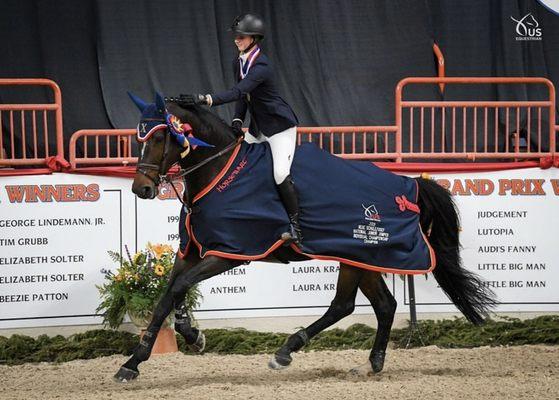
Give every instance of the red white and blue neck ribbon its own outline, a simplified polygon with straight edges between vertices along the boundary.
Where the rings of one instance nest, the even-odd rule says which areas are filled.
[[[243,64],[243,61],[241,57],[239,57],[240,73],[240,78],[243,79],[245,78],[249,71],[256,58],[260,52],[260,48],[256,45],[255,49],[250,52],[245,62]]]
[[[167,126],[169,129],[171,134],[175,139],[182,147],[187,147],[184,142],[187,142],[191,146],[193,150],[198,146],[205,147],[215,147],[195,137],[194,138],[192,127],[187,123],[182,123],[179,118],[172,114],[168,113],[166,115]]]

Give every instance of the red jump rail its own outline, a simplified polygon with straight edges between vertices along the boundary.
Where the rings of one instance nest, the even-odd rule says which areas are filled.
[[[485,161],[485,168],[490,168],[489,162],[506,162],[507,168],[525,166],[530,163],[540,166],[543,159],[554,159],[559,126],[555,125],[555,90],[553,84],[545,78],[444,78],[407,78],[399,82],[396,88],[396,125],[389,126],[298,127],[298,144],[311,142],[323,149],[343,158],[392,162],[393,166],[382,164],[390,169],[405,169],[412,165],[410,161],[429,162],[429,167],[424,169],[450,168],[450,166],[437,165],[433,162],[450,162],[463,169],[473,161]],[[545,85],[547,89],[547,99],[528,101],[408,101],[403,99],[404,87],[417,84],[453,85],[506,84]],[[117,130],[82,130],[73,134],[70,144],[70,162],[73,169],[84,166],[136,165],[137,159],[131,155],[135,129]],[[84,150],[83,156],[76,156],[78,139]],[[521,113],[528,123],[521,124]],[[404,161],[408,166],[398,165]],[[421,168],[415,164],[414,169]]]
[[[69,161],[72,169],[76,169],[78,164],[84,164],[89,166],[112,165],[135,165],[137,162],[137,157],[132,157],[132,143],[135,142],[136,129],[98,129],[96,130],[80,130],[74,133],[70,140],[69,153]],[[80,139],[83,150],[83,156],[77,156],[76,149],[78,142]]]
[[[55,82],[47,79],[0,79],[0,86],[45,86],[52,91],[54,102],[42,104],[0,104],[0,167],[45,166],[48,162],[48,158],[54,156],[60,159],[64,159],[62,116],[62,100],[60,88]]]
[[[338,126],[336,127],[298,127],[298,144],[310,142],[317,144],[320,148],[347,159],[394,159],[396,126]],[[76,169],[79,165],[96,166],[122,165],[127,166],[137,164],[137,157],[132,156],[132,145],[135,141],[136,130],[132,129],[99,130],[79,130],[71,136],[69,161],[72,169]],[[83,156],[78,156],[76,150],[79,144],[83,149]]]
[[[422,77],[420,78],[406,78],[399,82],[396,88],[397,161],[413,158],[444,159],[467,159],[473,161],[481,159],[504,159],[514,161],[521,159],[534,159],[554,156],[556,147],[555,122],[555,89],[551,81],[545,78],[531,77],[506,78],[502,77],[448,77],[442,78]],[[403,91],[407,86],[420,84],[455,84],[478,85],[482,84],[543,85],[547,87],[547,98],[543,100],[523,101],[407,101],[403,99]]]

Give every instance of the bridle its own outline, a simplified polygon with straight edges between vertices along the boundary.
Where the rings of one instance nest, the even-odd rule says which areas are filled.
[[[242,136],[238,138],[217,153],[209,157],[186,169],[181,168],[177,173],[172,174],[168,173],[164,174],[162,172],[163,161],[167,158],[171,144],[171,136],[168,131],[170,129],[166,126],[156,130],[160,130],[164,129],[165,141],[163,156],[159,165],[142,162],[138,162],[136,170],[137,172],[145,176],[153,182],[156,187],[160,185],[161,182],[169,183],[172,187],[177,197],[185,207],[188,207],[184,200],[180,196],[173,182],[188,175],[215,159],[220,157],[233,149],[242,142],[243,138]],[[166,124],[166,119],[150,119],[150,121],[162,122]],[[148,173],[150,171],[157,171],[156,177],[152,178]],[[170,166],[169,170],[175,165],[181,161],[179,160]],[[144,141],[148,141],[149,137],[147,137]]]
[[[148,163],[142,162],[138,162],[136,171],[140,173],[145,176],[153,182],[156,187],[161,183],[162,174],[161,171],[163,163],[167,156],[169,151],[170,141],[170,134],[169,136],[165,130],[165,140],[164,151],[163,156],[159,165]],[[157,171],[157,174],[155,178],[153,178],[147,173],[150,171]],[[162,119],[152,119],[153,121],[166,123],[166,121]],[[150,138],[148,136],[144,142]]]

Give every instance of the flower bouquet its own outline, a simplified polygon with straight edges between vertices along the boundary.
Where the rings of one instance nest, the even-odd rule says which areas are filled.
[[[103,323],[115,329],[121,325],[127,313],[134,324],[139,327],[146,327],[151,319],[154,308],[166,289],[174,262],[175,253],[171,246],[160,244],[151,245],[149,242],[145,249],[131,256],[126,246],[128,260],[115,251],[107,251],[112,260],[120,265],[115,272],[105,269],[100,270],[105,276],[105,284],[97,286],[102,301],[96,311],[103,314]],[[195,285],[186,295],[185,303],[190,311],[199,305],[200,292]],[[172,322],[168,316],[167,325]]]

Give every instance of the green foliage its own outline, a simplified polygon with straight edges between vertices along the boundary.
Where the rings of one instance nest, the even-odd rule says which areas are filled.
[[[116,354],[130,354],[138,342],[138,336],[130,333],[110,330],[93,330],[85,333],[73,335],[67,338],[59,335],[50,338],[43,334],[36,339],[20,335],[14,335],[9,338],[0,337],[0,359],[3,363],[12,364],[19,364],[29,362],[63,362],[78,359],[89,359]]]
[[[323,332],[315,337],[307,347],[310,350],[328,350],[337,349],[341,350],[348,349],[371,349],[373,345],[374,335],[376,334],[376,330],[369,326],[362,324],[353,324],[345,330],[339,329],[334,329]]]
[[[136,320],[149,320],[157,302],[166,290],[168,282],[174,262],[175,253],[170,246],[158,244],[152,245],[148,243],[145,250],[139,252],[126,261],[119,253],[112,251],[107,252],[111,259],[120,265],[115,274],[111,271],[102,269],[101,272],[105,274],[105,283],[97,287],[101,296],[101,302],[96,311],[103,314],[104,318],[103,323],[107,326],[116,329],[122,324],[124,318],[127,313]],[[201,295],[197,287],[193,287],[186,295],[186,307],[191,310],[198,306]]]
[[[422,321],[418,324],[424,345],[435,345],[446,348],[467,348],[481,346],[505,346],[531,344],[559,345],[559,316],[553,315],[523,321],[512,318],[504,318],[498,321],[489,321],[481,327],[475,327],[463,318],[450,320],[432,321]],[[19,364],[29,362],[63,362],[78,359],[88,359],[115,354],[130,355],[137,344],[139,339],[138,335],[112,330],[94,330],[66,338],[59,336],[50,338],[45,335],[40,336],[36,339],[20,335],[14,335],[9,338],[0,337],[0,362],[10,364]],[[289,335],[285,334],[256,332],[243,329],[212,329],[204,331],[207,341],[206,352],[225,354],[244,354],[273,353],[283,344]],[[337,329],[325,331],[313,338],[303,350],[371,349],[376,330],[366,325],[356,323],[345,330]],[[406,347],[409,335],[409,328],[392,330],[391,339],[395,347]],[[411,346],[421,346],[418,334],[416,331],[411,340]],[[182,337],[177,335],[180,350],[187,353],[187,348]]]
[[[284,342],[288,335],[280,333],[267,333],[250,331],[243,329],[213,329],[204,331],[206,338],[206,352],[225,354],[243,354],[270,353],[276,351]]]
[[[466,348],[482,346],[502,346],[532,344],[559,344],[559,316],[543,316],[527,320],[504,317],[497,321],[490,320],[480,327],[473,326],[463,318],[457,318],[453,320],[446,320],[436,321],[428,320],[419,322],[419,333],[412,336],[410,346],[417,347],[421,345],[419,335],[426,345],[436,345],[443,348]],[[405,347],[409,336],[407,331],[395,330],[390,337],[397,347]]]

